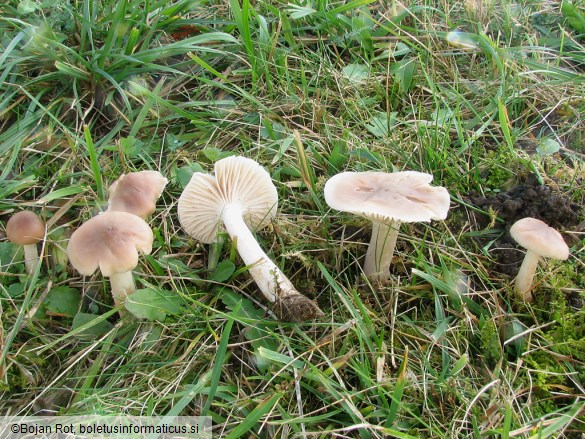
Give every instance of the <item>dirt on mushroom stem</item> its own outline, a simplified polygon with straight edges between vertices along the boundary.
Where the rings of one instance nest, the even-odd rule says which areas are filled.
[[[272,308],[277,317],[282,321],[289,322],[299,323],[313,320],[323,316],[324,314],[320,309],[315,302],[302,295],[299,292],[299,294],[287,296],[281,299],[277,299]]]

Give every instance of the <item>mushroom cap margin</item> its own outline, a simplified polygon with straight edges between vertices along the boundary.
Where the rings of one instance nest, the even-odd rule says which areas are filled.
[[[104,276],[108,277],[114,274],[128,272],[135,268],[138,263],[138,252],[145,254],[151,254],[154,235],[148,224],[138,216],[126,212],[106,211],[90,219],[77,229],[71,236],[67,249],[67,254],[72,265],[81,275],[91,275],[99,268]]]
[[[37,214],[31,211],[24,210],[26,211],[21,211],[11,216],[6,225],[6,237],[12,242],[19,245],[32,245],[43,239],[45,234],[45,224]]]
[[[527,217],[517,221],[510,227],[510,234],[515,241],[521,246],[543,257],[564,260],[568,259],[570,250],[559,232],[542,221],[535,218]]]
[[[215,240],[220,226],[223,209],[227,204],[235,204],[240,207],[245,223],[252,229],[260,229],[269,224],[277,209],[278,198],[276,189],[268,172],[254,160],[239,156],[230,156],[215,162],[215,176],[202,173],[195,173],[179,198],[178,207],[179,221],[189,235],[205,243],[210,243]]]
[[[168,181],[160,172],[151,170],[123,174],[110,185],[109,192],[108,211],[121,211],[131,213],[139,216],[144,219],[156,210],[156,203],[163,191]]]
[[[434,179],[432,175],[415,171],[404,171],[395,173],[375,172],[343,172],[332,177],[325,184],[324,193],[327,204],[334,209],[360,215],[369,219],[386,223],[394,221],[409,222],[429,221],[433,219],[445,219],[449,210],[450,196],[447,190],[443,187],[428,185]]]

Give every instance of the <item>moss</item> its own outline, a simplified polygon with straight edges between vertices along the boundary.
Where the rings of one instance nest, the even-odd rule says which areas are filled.
[[[486,160],[482,167],[482,175],[484,182],[484,190],[498,192],[501,190],[506,190],[513,186],[516,182],[517,176],[519,174],[520,168],[516,155],[505,146],[501,146],[496,149],[488,151],[485,156]]]
[[[494,320],[484,320],[483,317],[480,321],[480,345],[481,353],[489,366],[494,366],[502,357],[503,352],[498,328]]]
[[[541,296],[541,302],[538,307],[543,310],[538,317],[544,321],[554,322],[554,324],[548,327],[543,330],[543,336],[548,343],[547,348],[556,353],[573,358],[574,360],[585,361],[585,309],[576,309],[569,305],[566,294],[560,289],[569,286],[567,282],[567,278],[562,275],[551,277],[550,282],[552,287],[549,296],[545,299]],[[568,276],[574,273],[567,273]]]
[[[567,375],[568,371],[563,363],[549,353],[542,350],[536,350],[525,356],[524,361],[525,363],[531,371],[531,382],[533,386],[543,389],[547,389],[551,385],[567,385]]]

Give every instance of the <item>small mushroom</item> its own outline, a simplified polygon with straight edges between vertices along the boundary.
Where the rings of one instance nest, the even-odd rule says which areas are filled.
[[[567,259],[569,255],[569,249],[559,232],[552,228],[542,221],[531,217],[527,217],[515,222],[510,229],[510,235],[518,244],[527,249],[526,254],[519,271],[515,279],[515,291],[527,302],[533,301],[531,292],[533,280],[537,266],[541,257],[563,260]]]
[[[429,185],[433,177],[429,174],[411,171],[393,173],[375,172],[345,172],[335,175],[326,182],[324,190],[325,199],[329,206],[335,209],[360,215],[372,221],[373,228],[364,266],[364,272],[369,279],[376,281],[387,281],[390,276],[390,267],[400,224],[402,222],[412,222],[429,221],[433,219],[445,219],[449,208],[450,198],[448,191],[442,187],[433,187]]]
[[[135,286],[131,271],[138,265],[138,252],[145,254],[150,254],[154,238],[153,232],[146,222],[136,215],[125,212],[111,212],[107,211],[90,219],[75,231],[72,235],[67,248],[67,254],[72,265],[81,275],[92,275],[99,267],[103,275],[110,278],[113,298],[116,305],[122,304],[127,296],[135,291]]]
[[[179,220],[189,235],[205,243],[211,243],[215,241],[222,223],[234,242],[240,255],[264,296],[271,302],[276,304],[276,312],[282,320],[299,322],[313,319],[322,313],[315,303],[297,291],[291,282],[263,251],[250,230],[259,230],[269,224],[277,209],[277,192],[267,171],[253,160],[242,157],[231,156],[217,161],[215,165],[215,176],[202,173],[195,173],[180,197],[178,203]]]
[[[145,219],[156,210],[156,202],[162,193],[168,181],[159,171],[140,171],[121,175],[117,180],[113,182],[109,189],[109,194],[108,211],[121,211],[131,213]]]
[[[6,234],[8,239],[14,243],[23,246],[25,261],[25,267],[28,274],[34,273],[39,263],[39,257],[37,249],[37,243],[43,239],[45,235],[45,224],[38,215],[30,211],[21,211],[12,216],[8,221],[6,225]]]

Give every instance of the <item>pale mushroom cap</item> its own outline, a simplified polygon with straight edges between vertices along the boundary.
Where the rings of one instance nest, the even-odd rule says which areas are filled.
[[[73,267],[82,275],[92,275],[99,267],[103,275],[108,277],[114,274],[131,271],[138,263],[138,252],[150,254],[154,237],[152,230],[144,220],[137,216],[126,212],[110,212],[106,211],[86,222],[73,233],[69,241],[67,251],[69,259]]]
[[[559,232],[552,228],[542,221],[537,219],[528,217],[515,222],[510,229],[510,234],[515,241],[523,247],[543,257],[564,260],[568,258],[570,250]]]
[[[45,234],[45,224],[36,213],[29,211],[20,211],[12,216],[8,221],[6,225],[6,234],[8,239],[12,242],[19,245],[32,245],[43,239]]]
[[[221,216],[224,206],[228,204],[236,204],[242,209],[244,221],[252,229],[260,229],[266,226],[276,213],[278,199],[276,189],[267,171],[252,159],[235,156],[231,156],[220,160],[215,163],[215,176],[201,173],[195,173],[178,200],[178,213],[181,224],[190,236],[205,243],[210,243],[215,240],[221,223]]]
[[[450,203],[450,197],[448,191],[442,187],[434,187],[429,185],[433,178],[430,174],[413,171],[404,171],[395,173],[373,172],[345,172],[335,175],[326,182],[324,190],[325,199],[329,206],[338,210],[357,214],[373,220],[384,222],[396,221],[409,222],[429,221],[433,219],[446,219]]]
[[[179,219],[182,226],[187,232],[191,236],[200,241],[207,243],[214,242],[220,226],[220,215],[225,202],[222,197],[217,184],[216,178],[212,175],[201,173],[194,173],[190,181],[179,198],[177,207]]]
[[[163,191],[168,181],[160,172],[148,170],[121,175],[109,188],[109,196],[108,211],[121,211],[131,213],[139,216],[144,219],[146,218],[156,210],[156,203]]]

